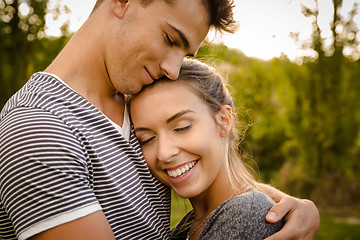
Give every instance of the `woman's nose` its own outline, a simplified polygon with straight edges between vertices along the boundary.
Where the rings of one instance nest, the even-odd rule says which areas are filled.
[[[179,153],[179,149],[176,145],[171,139],[167,138],[161,138],[159,137],[158,145],[157,156],[158,160],[165,162],[170,162],[174,160],[175,160]]]

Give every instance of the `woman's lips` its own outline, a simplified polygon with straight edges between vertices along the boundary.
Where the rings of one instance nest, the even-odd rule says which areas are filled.
[[[168,175],[169,179],[172,183],[176,184],[184,182],[191,177],[192,174],[194,169],[196,166],[198,160],[193,160],[195,161],[189,162],[187,163],[172,169],[167,169],[166,171]]]
[[[168,175],[173,178],[178,178],[186,174],[189,170],[193,168],[193,167],[196,163],[196,161],[192,161],[192,162],[187,163],[175,169],[169,170],[167,170]]]

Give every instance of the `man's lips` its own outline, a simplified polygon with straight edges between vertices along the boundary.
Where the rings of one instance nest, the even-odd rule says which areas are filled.
[[[151,73],[150,73],[146,67],[145,68],[147,83],[149,84],[153,82],[155,78],[153,77]]]

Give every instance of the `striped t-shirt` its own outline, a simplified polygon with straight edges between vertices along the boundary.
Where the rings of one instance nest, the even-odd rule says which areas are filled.
[[[168,239],[170,224],[170,190],[151,175],[143,158],[139,144],[131,127],[129,140],[125,139],[108,119],[92,104],[53,76],[45,73],[36,73],[8,102],[1,111],[0,120],[0,238],[4,240],[11,239],[25,239],[40,232],[87,215],[101,209],[105,214],[117,239]]]

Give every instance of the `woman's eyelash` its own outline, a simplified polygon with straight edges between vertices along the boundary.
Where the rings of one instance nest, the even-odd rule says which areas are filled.
[[[152,137],[148,139],[147,139],[143,141],[144,140],[139,140],[141,146],[145,145],[154,139],[156,137]]]
[[[171,46],[175,44],[175,43],[169,35],[170,34],[165,33],[166,42],[170,45],[171,45]]]
[[[184,131],[190,129],[192,125],[191,124],[184,127],[180,128],[178,128],[174,129],[175,133],[176,132]]]
[[[185,131],[191,128],[192,126],[192,124],[190,124],[184,127],[178,128],[176,128],[172,131],[176,132],[180,132]],[[155,140],[155,136],[149,138],[145,140],[143,140],[139,139],[139,142],[141,146],[143,146],[147,144],[153,140],[154,138]]]

